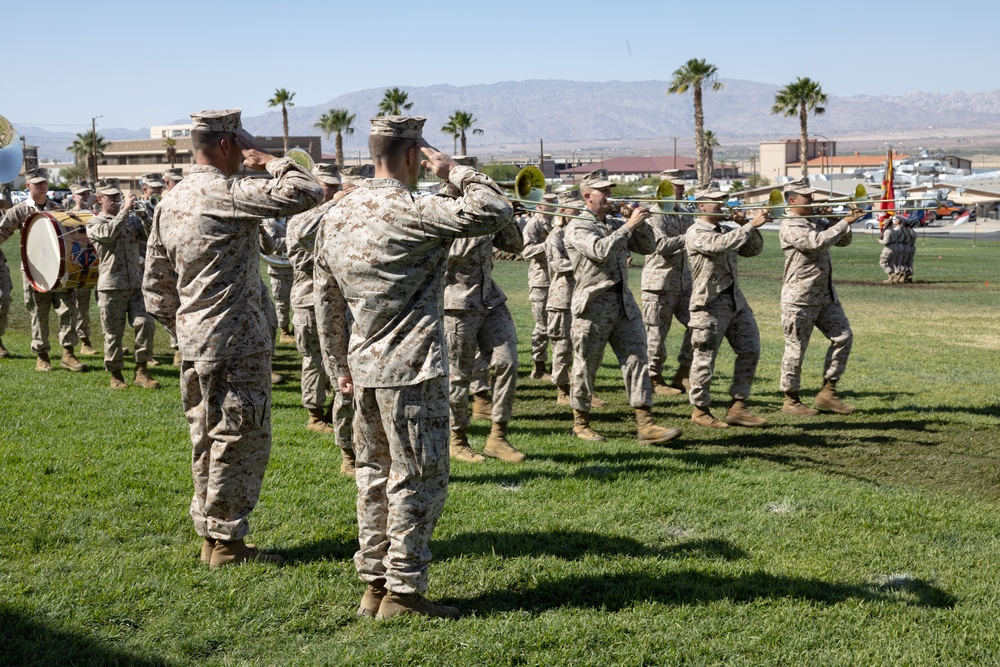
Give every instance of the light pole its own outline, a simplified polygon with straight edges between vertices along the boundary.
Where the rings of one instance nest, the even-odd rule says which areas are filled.
[[[96,139],[96,119],[104,116],[98,115],[92,118],[92,140],[91,153],[92,167],[90,175],[93,187],[96,187],[97,175],[97,162]]]
[[[824,153],[827,158],[830,172],[829,176],[830,178],[830,196],[833,197],[833,178],[832,155],[832,141],[827,137],[821,134],[814,134],[814,136],[824,139],[826,142]],[[822,169],[822,161],[821,159],[821,171]]]

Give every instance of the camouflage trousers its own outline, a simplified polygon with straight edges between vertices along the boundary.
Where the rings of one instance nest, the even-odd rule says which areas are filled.
[[[642,291],[642,309],[647,338],[647,354],[649,361],[649,375],[658,377],[662,376],[666,355],[665,342],[674,318],[684,326],[685,330],[677,360],[679,365],[690,367],[693,355],[691,340],[691,331],[688,327],[690,316],[689,310],[690,290],[682,291],[657,292],[649,291]]]
[[[572,313],[568,308],[563,310],[547,310],[548,333],[552,348],[552,366],[551,370],[552,382],[558,386],[569,385],[573,359],[573,351],[571,337]]]
[[[11,294],[13,289],[11,277],[5,256],[0,251],[0,338],[6,333],[8,321],[8,316],[12,298]]]
[[[91,334],[90,319],[91,302],[93,289],[89,288],[79,288],[72,291],[76,314],[76,332],[78,339],[89,338]]]
[[[820,306],[806,306],[790,304],[782,304],[782,324],[784,332],[785,344],[781,367],[780,389],[787,392],[797,392],[800,388],[801,366],[814,327],[820,331],[830,342],[825,359],[823,376],[825,380],[838,381],[846,368],[853,340],[853,334],[842,306],[838,303],[831,303]]]
[[[528,295],[531,306],[534,325],[531,335],[531,355],[534,362],[547,362],[547,349],[549,341],[548,334],[546,302],[547,304],[548,288],[543,288],[534,287],[529,289]]]
[[[155,320],[147,314],[141,289],[130,290],[106,290],[98,291],[98,298],[102,327],[104,331],[104,367],[111,372],[123,370],[123,340],[126,324],[129,323],[135,331],[135,349],[134,358],[136,363],[146,363],[152,358],[155,327]]]
[[[278,323],[278,328],[284,330],[288,328],[291,321],[290,317],[291,309],[291,289],[294,281],[292,269],[285,270],[269,271],[271,287]]]
[[[292,319],[296,346],[302,357],[301,387],[302,393],[302,405],[308,410],[320,410],[325,407],[327,396],[327,387],[330,380],[324,367],[314,308],[308,307],[302,308],[294,307]],[[353,400],[349,397],[345,396],[334,387],[332,391],[334,396],[332,410],[337,443],[342,449],[352,450],[352,424],[354,415]]]
[[[489,392],[491,388],[490,375],[490,366],[489,359],[483,355],[482,350],[477,350],[472,374],[470,381],[469,392],[474,395]]]
[[[884,247],[881,252],[880,257],[880,266],[887,275],[892,275],[901,271],[900,262],[900,254],[896,249],[889,247]]]
[[[744,400],[749,397],[760,354],[759,332],[752,311],[749,306],[737,312],[734,297],[730,294],[722,294],[708,304],[705,310],[692,311],[689,326],[692,331],[693,357],[689,379],[691,384],[689,398],[691,405],[707,410],[711,402],[710,390],[714,372],[716,358],[723,340],[728,340],[736,356],[733,379],[729,392],[734,399]]]
[[[429,542],[445,504],[449,477],[449,417],[448,378],[438,377],[413,386],[382,388],[356,388],[355,444],[359,549],[353,558],[361,580],[369,583],[384,576],[388,590],[399,593],[425,592],[427,585],[427,572],[431,557]]]
[[[182,361],[180,382],[181,396],[192,439],[192,469],[194,492],[190,508],[196,531],[200,536],[226,540],[242,539],[249,531],[248,517],[257,503],[271,447],[271,352],[267,351],[256,355],[215,361]]]
[[[652,389],[647,367],[646,338],[641,318],[628,319],[625,314],[623,299],[619,289],[611,289],[593,299],[582,314],[572,319],[571,330],[573,357],[571,401],[573,409],[584,412],[590,412],[596,376],[603,359],[606,346],[610,343],[621,368],[629,405],[638,408],[652,405]]]
[[[24,277],[24,301],[30,316],[32,336],[31,350],[36,354],[46,353],[50,350],[49,335],[49,312],[54,309],[58,317],[59,325],[59,340],[62,347],[66,348],[75,346],[77,342],[75,326],[75,305],[73,301],[71,292],[38,292],[31,287],[29,281]]]
[[[444,324],[448,350],[450,373],[451,428],[466,428],[469,423],[469,401],[470,383],[474,373],[477,349],[494,370],[492,421],[507,422],[511,419],[516,384],[518,363],[516,331],[514,323],[506,305],[502,304],[487,311],[473,311],[445,310]]]

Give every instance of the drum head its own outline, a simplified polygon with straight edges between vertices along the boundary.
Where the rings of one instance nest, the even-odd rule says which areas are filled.
[[[57,223],[44,214],[37,214],[28,222],[23,243],[23,256],[27,275],[38,291],[47,292],[57,288],[61,272],[64,266]]]

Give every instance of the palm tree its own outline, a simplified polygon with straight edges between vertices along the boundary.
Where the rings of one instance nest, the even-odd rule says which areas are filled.
[[[441,127],[441,132],[453,138],[453,155],[458,155],[458,140],[461,135],[461,131],[456,126],[453,118],[449,118],[449,122]]]
[[[166,158],[172,170],[174,168],[177,157],[176,140],[171,137],[165,137],[163,141],[163,147],[165,148]]]
[[[473,129],[472,126],[477,122],[472,113],[464,111],[458,110],[449,118],[449,125],[453,126],[454,131],[458,132],[461,146],[461,155],[467,155],[467,146],[466,131],[471,130],[474,135],[482,135],[485,131],[477,128]]]
[[[827,96],[823,92],[820,84],[808,78],[799,77],[794,81],[778,91],[771,111],[772,115],[782,114],[787,117],[799,116],[801,137],[800,149],[801,177],[808,178],[807,160],[808,156],[808,143],[807,120],[809,111],[818,116],[826,112],[822,105],[827,104]]]
[[[714,172],[714,149],[720,146],[718,139],[713,131],[707,129],[703,134],[703,141],[705,152],[705,159],[703,167],[709,181],[710,181]]]
[[[713,65],[707,63],[705,59],[691,59],[681,67],[674,72],[667,94],[683,94],[690,89],[693,91],[696,154],[698,169],[698,181],[699,187],[705,187],[710,179],[704,172],[704,119],[702,93],[702,85],[708,85],[712,91],[718,91],[724,86],[717,78],[717,68]]]
[[[392,115],[400,115],[403,111],[408,110],[412,107],[412,103],[408,103],[408,93],[397,88],[392,88],[385,91],[384,96],[379,104],[377,116]]]
[[[84,160],[87,165],[87,169],[91,182],[97,182],[97,160],[103,157],[104,151],[109,145],[103,136],[92,131],[77,133],[73,143],[65,149],[73,153],[77,164]]]
[[[344,164],[343,141],[343,135],[351,135],[355,132],[352,124],[356,117],[355,113],[351,115],[347,109],[331,109],[313,125],[322,131],[328,141],[332,133],[336,135],[335,143],[336,163],[341,166]]]
[[[276,89],[274,96],[268,100],[268,105],[271,107],[281,106],[282,111],[284,150],[287,155],[289,149],[288,142],[289,133],[287,108],[295,105],[292,103],[295,93],[288,91],[284,88]]]

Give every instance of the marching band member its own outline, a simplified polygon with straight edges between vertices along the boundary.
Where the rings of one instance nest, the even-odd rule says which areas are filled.
[[[87,235],[95,245],[100,262],[97,288],[102,327],[104,331],[104,366],[111,376],[110,385],[111,389],[123,389],[128,386],[123,377],[123,350],[122,341],[127,321],[135,329],[135,386],[155,390],[161,385],[148,374],[147,365],[152,358],[155,322],[146,312],[142,292],[143,273],[147,238],[147,230],[142,221],[132,210],[137,200],[131,193],[123,201],[118,179],[110,178],[98,181],[96,185],[97,200],[102,212],[87,222]]]
[[[613,184],[608,178],[606,170],[601,169],[588,174],[582,179],[580,190],[587,209],[580,214],[588,220],[573,220],[566,234],[566,246],[574,267],[575,285],[572,300],[573,321],[571,331],[574,356],[573,363],[572,404],[574,415],[573,433],[583,440],[602,441],[606,439],[591,429],[589,417],[596,373],[603,359],[605,348],[610,343],[619,361],[629,403],[635,410],[638,441],[645,444],[656,444],[672,440],[681,434],[680,429],[660,427],[652,421],[652,390],[648,372],[645,334],[640,311],[628,286],[627,259],[630,251],[648,254],[655,249],[655,237],[646,222],[650,211],[635,207],[624,222],[609,216],[612,206],[609,198]]]
[[[533,362],[533,369],[530,375],[532,379],[552,380],[546,369],[549,343],[546,305],[550,283],[545,247],[545,241],[552,229],[553,216],[542,214],[553,210],[552,205],[557,199],[556,194],[546,193],[536,208],[538,212],[530,217],[522,232],[524,241],[522,255],[528,263],[528,294],[534,325],[531,335],[531,354]]]
[[[770,217],[764,212],[736,229],[728,230],[720,225],[726,193],[710,188],[696,193],[700,215],[685,233],[685,244],[692,276],[689,327],[692,331],[693,358],[691,367],[689,400],[693,406],[692,423],[703,427],[726,428],[730,424],[752,427],[766,425],[767,421],[756,416],[746,407],[760,354],[759,332],[751,309],[738,286],[737,256],[750,257],[758,255],[763,249],[763,239],[758,230]],[[710,411],[711,396],[710,391],[717,353],[723,341],[727,339],[736,354],[733,381],[729,391],[732,401],[723,422],[716,419]]]
[[[76,328],[77,336],[81,344],[80,351],[82,355],[94,356],[98,352],[93,348],[90,338],[90,308],[93,289],[89,287],[85,288],[81,287],[73,290],[73,297],[76,314]],[[74,203],[74,207],[69,212],[81,212],[92,213],[88,206],[93,196],[93,190],[88,182],[71,184],[70,188]]]
[[[852,242],[851,224],[861,217],[861,212],[856,212],[835,222],[827,218],[803,217],[812,214],[812,196],[816,191],[810,187],[806,178],[785,185],[784,193],[789,206],[788,215],[781,223],[779,237],[785,260],[781,307],[785,344],[782,362],[780,387],[785,394],[782,412],[798,416],[814,416],[819,412],[803,404],[799,397],[801,366],[814,327],[831,341],[825,358],[822,389],[815,399],[815,407],[841,414],[851,414],[855,408],[842,402],[836,393],[836,385],[845,370],[853,341],[853,334],[832,281],[831,246],[844,247]]]
[[[36,371],[51,371],[49,335],[49,310],[54,309],[59,319],[59,339],[63,350],[60,367],[75,372],[85,371],[85,366],[73,355],[76,342],[76,312],[72,292],[38,292],[31,285],[25,272],[26,268],[22,263],[22,277],[24,300],[31,318],[32,350],[37,356]],[[48,176],[44,169],[34,169],[26,172],[25,177],[29,195],[28,199],[10,208],[0,221],[0,245],[19,229],[23,232],[23,225],[39,211],[56,211],[61,209],[48,195]],[[9,272],[3,257],[0,272],[0,337],[5,332],[10,301],[9,293],[11,288],[4,285],[10,285]],[[8,356],[0,342],[0,357]]]

